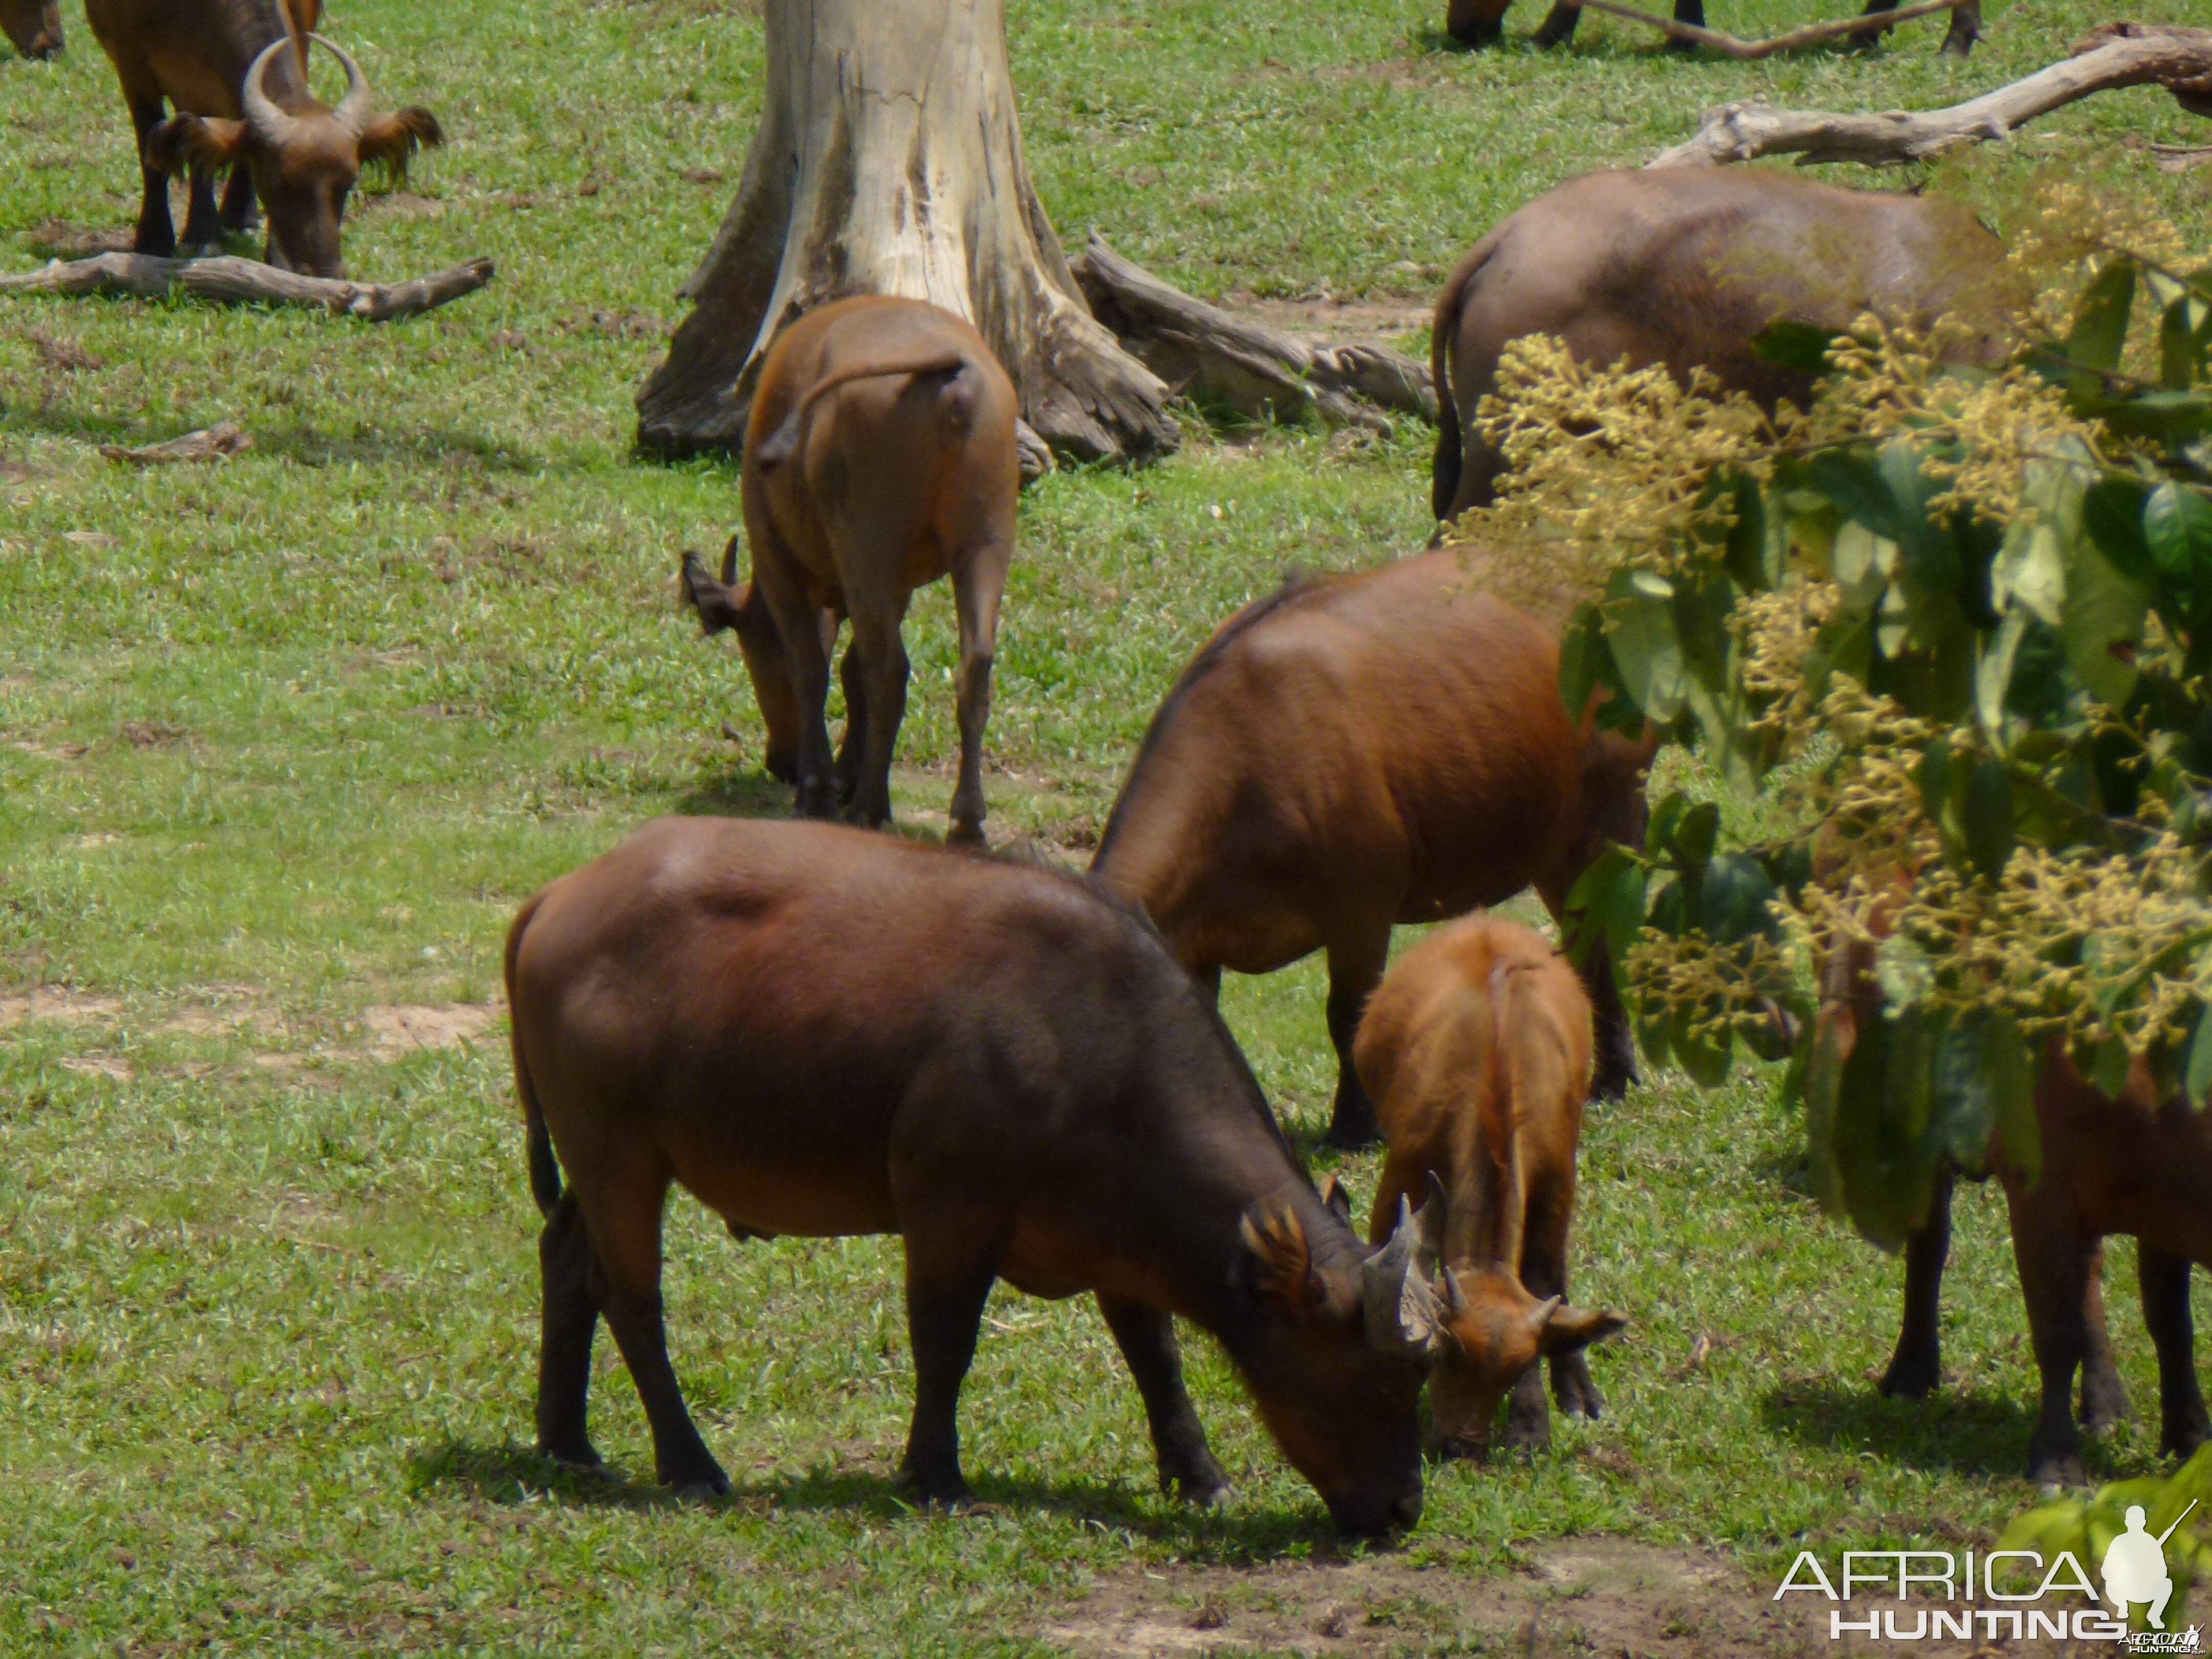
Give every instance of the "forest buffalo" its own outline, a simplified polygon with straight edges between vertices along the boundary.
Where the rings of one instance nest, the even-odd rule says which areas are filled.
[[[1603,1404],[1583,1358],[1586,1346],[1623,1328],[1625,1316],[1566,1305],[1579,1132],[1592,1069],[1593,1008],[1577,974],[1556,948],[1529,929],[1498,917],[1476,914],[1441,927],[1398,962],[1369,1003],[1354,1047],[1355,1066],[1377,1114],[1387,1154],[1370,1221],[1370,1242],[1385,1246],[1414,1200],[1423,1203],[1413,1246],[1423,1273],[1438,1270],[1439,1339],[1431,1388],[1435,1432],[1446,1455],[1484,1450],[1498,1401],[1511,1394],[1506,1443],[1539,1448],[1551,1440],[1540,1359],[1549,1358],[1553,1389],[1565,1413],[1595,1419]]]
[[[353,57],[311,29],[320,15],[317,0],[87,0],[88,21],[116,68],[137,139],[144,191],[135,246],[141,254],[168,256],[179,248],[168,206],[168,178],[181,167],[192,181],[182,248],[187,254],[220,251],[223,231],[246,228],[256,193],[268,218],[267,259],[280,268],[325,277],[343,276],[339,229],[349,196],[363,167],[380,162],[401,170],[418,144],[442,144],[442,131],[431,112],[416,106],[377,115],[368,83]],[[307,43],[312,40],[329,52],[347,74],[347,89],[335,108],[316,100],[307,79]],[[230,167],[231,182],[219,215],[212,191],[213,174]],[[164,100],[178,112],[164,119]]]
[[[1446,30],[1460,44],[1474,47],[1493,44],[1502,37],[1502,21],[1512,0],[1449,0]],[[1969,54],[1981,31],[1980,0],[1963,0],[1953,11],[1941,51],[1962,58]],[[1532,44],[1548,49],[1571,40],[1583,9],[1571,0],[1555,0],[1544,21],[1531,36]],[[1699,27],[1707,27],[1703,0],[1676,0],[1672,12],[1675,21]],[[1874,16],[1896,10],[1897,0],[1869,0],[1863,15]],[[1670,50],[1694,51],[1698,43],[1685,37],[1673,37],[1667,42]],[[1876,36],[1888,31],[1870,28],[1856,38],[1863,46],[1871,47]]]
[[[743,455],[741,491],[752,580],[737,587],[733,539],[718,583],[694,554],[683,560],[684,591],[709,634],[734,627],[767,728],[769,769],[797,785],[800,815],[832,817],[842,805],[869,827],[889,822],[890,759],[904,708],[909,665],[900,631],[914,590],[950,574],[959,635],[956,695],[962,750],[949,840],[980,846],[986,807],[981,775],[999,610],[1014,541],[1018,473],[1016,389],[981,337],[963,319],[919,301],[870,295],[828,304],[793,323],[769,351],[751,407]],[[842,620],[850,617],[854,636],[840,673],[848,713],[843,743],[833,768],[825,714],[831,650]]]
[[[0,30],[26,59],[44,60],[53,57],[64,51],[64,39],[58,0],[0,0]]]
[[[1309,1180],[1224,1026],[1143,919],[1073,878],[830,825],[665,818],[528,900],[509,933],[505,964],[532,1189],[544,1217],[538,1443],[555,1458],[595,1466],[585,1403],[596,1321],[604,1313],[647,1408],[660,1480],[682,1493],[720,1493],[728,1482],[690,1418],[665,1350],[660,1289],[662,1212],[670,1182],[681,1182],[743,1238],[902,1234],[916,1396],[902,1479],[924,1502],[964,1500],[954,1413],[994,1280],[1044,1297],[1094,1293],[1143,1395],[1164,1486],[1204,1502],[1224,1484],[1184,1390],[1170,1314],[1216,1334],[1250,1387],[1267,1425],[1344,1529],[1370,1534],[1414,1522],[1422,1497],[1417,1405],[1425,1365],[1401,1308],[1426,1288],[1396,1283]]]
[[[1643,777],[1657,738],[1633,742],[1571,719],[1560,699],[1557,642],[1541,624],[1481,591],[1462,549],[1435,552],[1354,574],[1291,582],[1229,618],[1194,657],[1155,714],[1101,837],[1092,871],[1111,890],[1143,906],[1174,951],[1206,986],[1218,990],[1219,972],[1269,973],[1321,948],[1328,955],[1328,1025],[1340,1062],[1329,1144],[1362,1146],[1376,1138],[1375,1117],[1350,1055],[1362,1011],[1383,971],[1394,924],[1432,921],[1502,902],[1532,884],[1557,917],[1577,877],[1613,841],[1640,848],[1645,826]],[[1587,959],[1600,1020],[1599,1092],[1618,1095],[1633,1075],[1634,1051],[1601,942]]]
[[[1761,356],[1756,341],[1771,323],[1786,319],[1840,333],[1869,311],[1920,328],[1948,315],[1973,331],[1970,355],[2001,356],[2008,318],[2002,245],[1960,204],[1946,199],[1843,189],[1771,171],[1726,166],[1592,173],[1567,181],[1513,214],[1476,244],[1449,277],[1434,313],[1431,364],[1440,416],[1431,507],[1442,521],[1492,501],[1501,461],[1476,422],[1480,402],[1495,390],[1498,358],[1510,342],[1528,335],[1557,335],[1585,363],[1664,364],[1685,382],[1696,368],[1766,404],[1809,402],[1812,377]]]

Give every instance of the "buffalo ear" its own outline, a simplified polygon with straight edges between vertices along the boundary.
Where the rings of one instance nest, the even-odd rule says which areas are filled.
[[[1587,1310],[1564,1304],[1555,1297],[1542,1305],[1543,1318],[1540,1328],[1539,1351],[1548,1358],[1576,1352],[1618,1333],[1629,1323],[1626,1316],[1609,1310]]]
[[[1315,1274],[1309,1243],[1296,1214],[1286,1206],[1266,1210],[1255,1206],[1240,1218],[1239,1233],[1251,1264],[1254,1285],[1262,1301],[1279,1314],[1293,1320],[1306,1320],[1327,1303],[1326,1291]]]
[[[1324,1176],[1319,1189],[1320,1195],[1325,1206],[1348,1227],[1352,1224],[1353,1207],[1350,1196],[1334,1175]]]
[[[362,165],[380,164],[388,168],[396,181],[404,181],[410,160],[417,146],[437,147],[446,143],[441,125],[431,112],[417,106],[375,116],[363,130],[357,147]]]
[[[184,167],[217,167],[234,164],[241,158],[246,130],[245,122],[186,114],[170,118],[156,125],[147,137],[143,161],[149,170],[164,175],[173,175]]]

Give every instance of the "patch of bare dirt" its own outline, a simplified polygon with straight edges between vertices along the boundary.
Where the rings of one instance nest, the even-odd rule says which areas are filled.
[[[1089,1597],[1037,1633],[1053,1649],[1091,1659],[1182,1659],[1183,1656],[1258,1652],[1378,1659],[1477,1638],[1524,1654],[1735,1659],[1869,1651],[1857,1638],[1833,1643],[1825,1625],[1828,1605],[1782,1606],[1735,1565],[1717,1556],[1608,1538],[1562,1540],[1534,1550],[1528,1571],[1484,1575],[1383,1556],[1334,1564],[1285,1564],[1254,1568],[1168,1566],[1101,1578]],[[1956,1659],[1968,1651],[1963,1644],[1915,1644],[1917,1653]]]
[[[370,1008],[362,1017],[380,1058],[395,1058],[417,1051],[443,1049],[474,1042],[505,1012],[498,1006],[450,1004],[440,1006],[397,1006]]]
[[[1422,296],[1443,281],[1443,270],[1407,261],[1390,267],[1382,273],[1383,279],[1403,292],[1341,299],[1328,297],[1304,299],[1261,298],[1244,291],[1231,292],[1224,301],[1224,307],[1312,344],[1353,344],[1387,345],[1431,325],[1434,300]]]
[[[136,1072],[128,1061],[115,1056],[78,1056],[62,1058],[58,1063],[64,1069],[82,1073],[103,1076],[119,1082],[133,1081]]]
[[[98,228],[84,226],[51,217],[23,234],[23,239],[34,252],[56,258],[76,259],[112,252],[131,252],[135,245],[135,228],[129,225]]]
[[[122,999],[110,994],[74,991],[59,988],[39,987],[25,991],[0,993],[0,1026],[8,1026],[27,1020],[51,1020],[67,1024],[112,1019],[123,1011]]]

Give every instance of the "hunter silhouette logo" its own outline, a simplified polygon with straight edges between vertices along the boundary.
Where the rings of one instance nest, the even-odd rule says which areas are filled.
[[[2195,1499],[2165,1532],[2154,1537],[2147,1533],[2145,1510],[2137,1504],[2126,1510],[2127,1531],[2114,1538],[2103,1559],[2101,1575],[2116,1615],[2125,1620],[2132,1603],[2148,1606],[2148,1620],[2154,1629],[2164,1631],[2163,1613],[2175,1588],[2166,1571],[2163,1553],[2165,1542],[2197,1505]]]

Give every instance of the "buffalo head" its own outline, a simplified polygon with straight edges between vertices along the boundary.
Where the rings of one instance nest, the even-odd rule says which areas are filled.
[[[799,706],[781,635],[764,600],[752,582],[737,583],[735,570],[738,538],[732,535],[726,546],[719,582],[694,552],[684,553],[680,577],[680,602],[696,611],[706,635],[734,629],[767,731],[767,768],[772,775],[787,783],[796,783],[801,724]]]
[[[1372,1333],[1389,1328],[1387,1311],[1374,1304],[1360,1267],[1365,1253],[1339,1214],[1325,1212],[1317,1223],[1328,1228],[1328,1250],[1320,1249],[1293,1208],[1280,1206],[1249,1212],[1240,1226],[1263,1320],[1256,1340],[1241,1346],[1237,1357],[1251,1386],[1258,1409],[1287,1458],[1315,1486],[1340,1528],[1354,1534],[1373,1535],[1413,1525],[1421,1510],[1421,1462],[1417,1410],[1424,1365],[1398,1342],[1375,1342]]]
[[[64,49],[64,35],[58,4],[53,0],[0,0],[0,28],[25,58],[46,59],[58,54]]]
[[[1486,1450],[1497,1408],[1529,1366],[1540,1359],[1571,1353],[1626,1327],[1626,1316],[1609,1310],[1592,1312],[1567,1306],[1559,1296],[1539,1299],[1526,1289],[1516,1273],[1498,1264],[1437,1271],[1445,1210],[1443,1196],[1432,1174],[1430,1197],[1417,1216],[1402,1196],[1394,1235],[1364,1270],[1374,1341],[1430,1365],[1432,1416],[1440,1449],[1447,1457]]]
[[[369,85],[353,57],[319,34],[308,36],[337,59],[348,76],[348,88],[334,109],[304,95],[292,109],[283,106],[270,94],[264,81],[272,59],[293,46],[289,38],[271,43],[255,58],[240,88],[241,121],[179,114],[161,124],[148,137],[146,163],[155,173],[173,173],[180,166],[218,167],[242,162],[247,166],[266,216],[269,234],[267,258],[276,267],[330,278],[343,276],[339,228],[349,195],[364,166],[381,162],[401,174],[417,144],[442,144],[443,133],[433,113],[418,106],[375,115]]]

